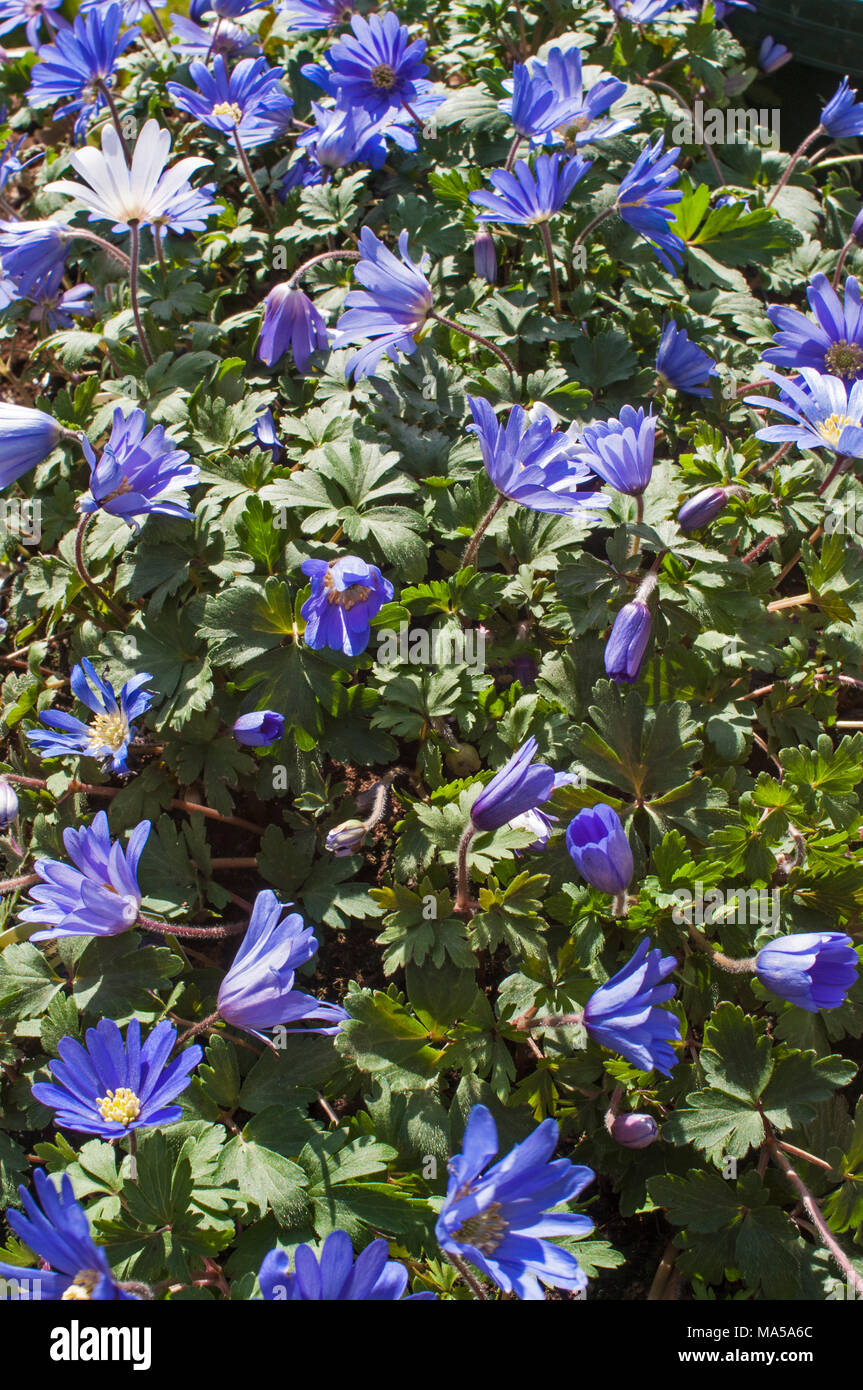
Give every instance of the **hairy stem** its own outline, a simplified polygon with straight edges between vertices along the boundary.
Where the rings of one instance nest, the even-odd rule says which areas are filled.
[[[794,153],[780,181],[764,206],[769,208],[787,184],[797,164],[809,147],[822,132],[823,127],[819,124],[802,142]]]
[[[462,835],[458,848],[457,873],[457,894],[453,910],[458,915],[469,916],[471,912],[469,894],[468,851],[470,843],[475,833],[475,827],[469,822]]]
[[[95,583],[87,570],[84,558],[84,546],[87,529],[93,518],[94,513],[87,513],[82,516],[76,532],[75,543],[75,561],[78,574],[97,602],[105,605],[117,623],[123,630],[127,625],[127,616]]]
[[[504,351],[488,339],[453,320],[431,309],[428,316],[451,329],[462,334],[486,347],[500,359],[514,378],[516,374],[516,369],[512,361]]]
[[[139,341],[143,355],[148,366],[153,365],[153,356],[146,335],[140,310],[138,298],[138,281],[140,250],[140,228],[136,219],[129,222],[131,239],[130,250],[129,280],[131,296],[132,309]]]
[[[826,1223],[816,1200],[796,1171],[776,1138],[767,1132],[766,1144],[771,1156],[784,1173],[797,1192],[822,1244],[826,1247],[845,1276],[846,1280],[855,1290],[858,1297],[863,1296],[863,1279],[839,1245]]]
[[[331,260],[341,259],[358,260],[361,256],[360,252],[352,250],[328,250],[312,257],[300,265],[289,278],[288,283],[289,287],[298,284],[304,274],[315,265]]]
[[[560,315],[562,312],[562,308],[558,277],[555,263],[550,231],[547,220],[539,224],[549,269],[551,292],[555,314]]]
[[[248,157],[240,139],[236,124],[233,129],[233,138],[236,150],[247,181],[266,218],[269,225],[273,225],[273,215],[269,205],[262,192],[253,173]]]
[[[461,568],[465,568],[475,562],[480,542],[489,525],[507,500],[503,494],[498,494],[497,498],[480,522],[466,548],[461,563]]]

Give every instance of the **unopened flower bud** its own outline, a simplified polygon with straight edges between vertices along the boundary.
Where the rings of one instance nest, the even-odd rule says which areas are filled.
[[[617,1143],[626,1148],[637,1149],[645,1148],[654,1142],[658,1133],[658,1127],[654,1117],[644,1113],[630,1113],[616,1116],[611,1127],[611,1134]]]
[[[17,794],[11,785],[4,779],[0,778],[0,829],[5,829],[17,818],[19,805]]]
[[[476,275],[491,284],[495,284],[497,277],[497,259],[493,238],[487,229],[482,228],[477,232],[474,244],[474,263]]]
[[[863,246],[863,207],[861,207],[852,225],[851,231],[851,235],[858,245]]]
[[[704,489],[683,503],[678,513],[678,523],[683,531],[694,531],[708,524],[720,514],[726,505],[728,494],[725,488],[718,487],[710,487]]]
[[[233,725],[233,736],[240,743],[246,746],[259,747],[271,746],[283,736],[285,722],[283,716],[277,712],[265,710],[253,712],[239,717]]]
[[[459,742],[449,748],[445,757],[445,763],[448,771],[457,777],[467,777],[477,772],[481,766],[481,760],[477,751],[474,746],[464,742]]]
[[[616,682],[633,683],[638,679],[651,632],[651,615],[646,603],[637,599],[621,607],[616,617],[605,650],[604,661],[607,675]]]
[[[348,857],[362,846],[367,832],[367,826],[365,822],[355,819],[351,819],[340,824],[329,831],[326,839],[326,849],[337,857]]]

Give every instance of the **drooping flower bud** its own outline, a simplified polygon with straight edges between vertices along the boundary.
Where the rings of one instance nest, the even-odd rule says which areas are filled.
[[[233,725],[233,737],[242,745],[254,747],[267,747],[278,741],[283,735],[285,722],[282,715],[274,711],[264,710],[240,716]]]
[[[653,1117],[644,1113],[632,1113],[616,1116],[611,1127],[612,1136],[618,1144],[626,1148],[639,1149],[647,1147],[654,1142],[658,1133],[658,1125]]]
[[[0,829],[5,829],[14,822],[18,814],[19,804],[17,794],[11,785],[4,779],[0,778]]]
[[[337,857],[347,857],[353,853],[362,846],[368,828],[365,822],[353,818],[340,824],[329,831],[326,840],[326,849]]]
[[[797,933],[774,939],[759,952],[754,963],[759,980],[776,995],[809,1012],[839,1008],[844,1003],[847,992],[857,980],[859,962],[853,941],[843,932]]]
[[[491,284],[497,283],[497,261],[494,241],[489,231],[482,227],[477,233],[474,244],[474,263],[476,275]]]
[[[445,764],[448,771],[458,778],[468,777],[479,770],[482,764],[478,753],[474,745],[460,741],[448,748],[445,757]]]

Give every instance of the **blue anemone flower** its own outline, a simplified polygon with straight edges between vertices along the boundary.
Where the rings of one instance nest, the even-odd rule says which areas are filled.
[[[58,269],[62,278],[68,247],[68,233],[59,225],[50,221],[19,220],[15,221],[0,221],[0,255],[4,273],[14,280],[22,297],[33,297],[41,284],[52,277]]]
[[[288,32],[309,31],[329,29],[350,22],[356,10],[351,0],[277,0],[277,8],[282,28]]]
[[[333,44],[324,54],[328,68],[316,63],[304,65],[301,70],[304,76],[321,87],[330,95],[339,98],[345,106],[360,105],[375,117],[409,106],[422,118],[426,118],[430,84],[425,79],[429,70],[422,61],[426,48],[424,39],[411,41],[409,31],[391,10],[382,14],[374,13],[367,19],[355,14],[351,20],[352,33]],[[433,96],[434,107],[445,98]]]
[[[543,62],[533,58],[530,67],[517,61],[513,67],[513,78],[505,81],[503,86],[511,95],[498,103],[498,108],[509,116],[516,131],[535,145],[553,145],[565,141],[578,145],[613,136],[631,127],[634,120],[600,119],[612,104],[626,92],[626,84],[615,78],[602,78],[584,93],[581,52],[577,46],[564,50],[554,46]]]
[[[850,381],[863,378],[863,307],[859,282],[853,275],[846,279],[843,301],[824,274],[818,272],[807,289],[807,295],[813,318],[794,308],[776,304],[767,305],[767,316],[778,331],[774,335],[775,346],[763,351],[763,359],[772,365],[797,371],[805,367]]]
[[[33,1177],[37,1201],[21,1186],[18,1190],[24,1209],[24,1214],[10,1208],[5,1218],[17,1237],[51,1268],[31,1269],[0,1263],[0,1277],[10,1281],[7,1297],[53,1301],[91,1300],[97,1301],[134,1299],[134,1295],[122,1289],[112,1275],[105,1251],[93,1241],[86,1212],[76,1200],[68,1173],[61,1176],[59,1193],[51,1178],[42,1169],[35,1169]],[[20,1287],[25,1280],[26,1290]]]
[[[820,127],[834,139],[840,139],[863,136],[863,103],[856,101],[857,90],[850,87],[847,75],[842,81],[833,96],[821,111]]]
[[[376,117],[360,106],[344,106],[338,103],[333,107],[325,107],[314,101],[311,105],[314,124],[297,138],[297,146],[319,169],[319,180],[324,181],[333,170],[358,162],[366,162],[374,169],[379,169],[386,159],[389,140],[410,154],[418,150],[417,139],[410,126],[411,117],[388,111]]]
[[[101,510],[122,518],[135,530],[139,529],[139,520],[154,512],[192,520],[193,515],[185,504],[186,489],[197,484],[200,471],[198,465],[189,463],[189,453],[176,447],[161,425],[147,432],[147,418],[143,410],[135,408],[125,418],[121,407],[115,407],[112,432],[99,460],[86,438],[82,436],[81,445],[91,469],[90,490],[78,500],[79,511],[86,513]]]
[[[857,978],[859,961],[852,939],[843,933],[817,932],[794,934],[773,939],[756,957],[756,970],[759,980],[779,997],[809,1012],[839,1008]]]
[[[0,192],[3,192],[11,178],[19,174],[26,167],[42,157],[41,153],[34,154],[30,159],[22,161],[18,156],[19,151],[24,142],[25,136],[21,136],[16,140],[9,139],[0,149]],[[0,115],[5,120],[5,108]]]
[[[670,230],[671,220],[670,206],[683,198],[682,191],[671,187],[680,174],[675,162],[680,152],[679,147],[673,147],[663,154],[664,136],[660,134],[653,144],[648,143],[629,172],[622,181],[618,190],[616,206],[621,218],[652,245],[660,262],[667,271],[675,273],[672,261],[682,266],[684,245],[681,238]]]
[[[29,742],[44,757],[79,755],[91,756],[110,764],[111,771],[127,775],[129,746],[136,732],[132,721],[144,713],[152,704],[154,693],[140,688],[153,678],[147,671],[124,683],[118,698],[111,683],[100,678],[89,660],[85,658],[73,668],[70,679],[71,689],[76,698],[91,711],[94,717],[87,724],[64,712],[48,710],[39,715],[46,730],[29,730],[26,735]]]
[[[567,849],[581,876],[594,888],[614,896],[624,892],[632,879],[634,868],[633,855],[619,815],[613,808],[603,802],[579,812],[568,825],[565,838]]]
[[[675,956],[663,957],[659,948],[651,949],[649,939],[645,938],[622,970],[592,994],[584,1010],[584,1025],[590,1037],[599,1044],[619,1054],[642,1071],[656,1070],[668,1076],[677,1059],[670,1042],[680,1040],[680,1026],[676,1015],[659,1007],[674,996],[677,987],[672,983],[661,983],[678,967]]]
[[[618,17],[638,26],[650,23],[664,15],[670,10],[678,8],[679,0],[609,0],[610,6]],[[678,18],[678,15],[668,15],[669,19]]]
[[[524,1140],[489,1168],[499,1149],[498,1133],[491,1112],[483,1105],[474,1105],[468,1117],[461,1153],[450,1159],[448,1189],[434,1231],[443,1250],[465,1258],[506,1292],[514,1292],[521,1300],[543,1300],[542,1285],[580,1291],[588,1283],[575,1255],[548,1241],[551,1236],[583,1237],[593,1231],[593,1222],[585,1216],[553,1209],[578,1197],[595,1176],[593,1170],[564,1159],[551,1159],[559,1139],[558,1124],[547,1118]]]
[[[195,187],[186,181],[164,199],[159,211],[154,212],[148,223],[154,235],[162,242],[168,231],[176,235],[182,235],[189,232],[203,232],[210,217],[224,210],[224,204],[215,202],[216,185],[211,183]]]
[[[800,448],[816,449],[829,448],[838,454],[863,459],[863,380],[857,380],[851,385],[836,376],[824,375],[810,368],[802,368],[800,374],[805,384],[805,391],[793,381],[766,370],[764,374],[781,388],[782,396],[779,400],[758,396],[744,398],[747,404],[768,409],[787,417],[791,423],[769,426],[756,431],[756,437],[771,442],[796,442]]]
[[[597,422],[583,428],[581,457],[602,479],[620,492],[635,496],[644,492],[651,478],[658,416],[646,415],[643,409],[626,405],[621,410],[619,417]]]
[[[225,1021],[266,1041],[261,1032],[292,1023],[311,1025],[306,1028],[291,1028],[288,1032],[338,1033],[348,1014],[339,1006],[325,1002],[293,988],[296,969],[312,958],[319,948],[313,927],[306,927],[298,914],[283,915],[286,910],[270,889],[258,893],[244,938],[229,970],[223,979],[218,995],[218,1013]]]
[[[138,863],[151,829],[150,821],[140,822],[132,831],[125,852],[119,842],[111,844],[107,814],[100,810],[89,827],[67,828],[63,833],[64,846],[75,868],[61,861],[38,859],[33,867],[43,882],[29,890],[32,903],[20,915],[23,921],[49,924],[46,929],[32,934],[30,941],[51,940],[73,936],[110,936],[129,930],[137,921],[142,896],[137,880]]]
[[[499,492],[521,505],[546,513],[589,516],[608,505],[609,499],[592,490],[580,490],[597,481],[578,456],[578,448],[568,436],[554,429],[547,415],[533,421],[520,406],[512,407],[506,425],[499,423],[489,403],[484,399],[467,396],[474,422],[466,428],[478,436],[486,470]]]
[[[57,445],[64,433],[62,428],[51,416],[32,408],[0,401],[0,488],[5,487],[20,477],[47,457]]]
[[[516,161],[513,171],[495,170],[489,175],[495,193],[479,190],[469,193],[471,203],[485,210],[477,214],[477,221],[491,221],[509,224],[528,225],[547,221],[562,208],[578,182],[593,165],[579,156],[545,155],[537,155],[533,169],[523,160]]]
[[[155,1026],[142,1046],[139,1019],[130,1020],[125,1041],[115,1021],[102,1018],[94,1029],[87,1029],[85,1046],[67,1036],[56,1045],[61,1060],[48,1062],[54,1083],[36,1083],[32,1088],[33,1096],[42,1104],[56,1112],[55,1123],[58,1127],[111,1140],[124,1137],[134,1130],[171,1124],[181,1119],[181,1107],[171,1104],[190,1085],[190,1073],[204,1056],[198,1044],[184,1049],[172,1062],[168,1060],[177,1038],[177,1029],[165,1019]]]
[[[706,383],[710,377],[716,375],[716,366],[710,355],[691,342],[686,329],[679,329],[671,320],[665,325],[657,354],[656,373],[672,387],[692,395],[709,397],[711,393]]]
[[[34,49],[38,49],[40,29],[43,19],[49,28],[55,31],[69,26],[63,16],[53,13],[62,6],[63,0],[0,0],[0,36],[10,33],[21,26],[25,27],[28,42]]]
[[[303,561],[300,568],[311,580],[312,593],[302,606],[301,615],[307,622],[303,642],[314,651],[325,647],[354,657],[366,649],[370,636],[370,624],[385,602],[393,600],[394,590],[392,584],[382,576],[378,567],[355,556],[344,556],[330,562],[311,558]]]
[[[372,1240],[355,1260],[351,1239],[345,1231],[338,1229],[329,1233],[319,1253],[311,1245],[301,1244],[294,1251],[294,1272],[290,1268],[291,1260],[287,1251],[277,1247],[265,1257],[258,1276],[263,1299],[293,1301],[393,1301],[402,1299],[408,1282],[408,1272],[405,1266],[389,1258],[388,1243],[382,1239]],[[407,1296],[404,1301],[435,1299],[431,1292]]]
[[[542,763],[532,763],[538,747],[536,738],[530,736],[482,790],[470,808],[470,821],[477,832],[495,830],[547,801],[555,788],[556,775],[551,767]]]
[[[28,99],[36,106],[52,104],[61,99],[72,98],[55,111],[54,120],[76,111],[75,138],[79,144],[83,139],[89,122],[106,103],[104,89],[111,86],[119,57],[140,33],[136,25],[122,33],[123,13],[120,5],[112,3],[75,18],[72,27],[57,32],[54,43],[39,48],[38,61],[32,69]]]
[[[93,314],[92,298],[95,292],[93,286],[83,283],[59,294],[63,272],[61,266],[53,276],[35,286],[32,297],[34,304],[29,314],[29,321],[44,325],[48,332],[71,328],[75,325],[73,315],[80,317],[89,317]]]
[[[285,718],[277,711],[263,710],[248,713],[237,718],[232,727],[232,733],[237,742],[245,746],[258,747],[269,747],[284,736]]]
[[[274,366],[290,348],[299,373],[307,375],[313,352],[327,350],[329,346],[329,332],[323,319],[311,300],[299,286],[288,281],[273,288],[266,297],[264,318],[257,347],[257,357],[270,367]]]
[[[205,63],[197,60],[191,63],[188,73],[199,90],[193,90],[179,83],[169,82],[166,88],[177,106],[196,120],[228,136],[235,135],[244,149],[255,148],[284,135],[291,126],[293,113],[293,100],[281,86],[282,68],[269,66],[264,57],[242,59],[229,75],[223,55],[214,57],[212,73]]]
[[[351,356],[346,364],[346,376],[357,379],[374,374],[383,354],[397,362],[399,351],[409,355],[416,349],[415,336],[424,325],[433,302],[432,290],[425,274],[431,261],[426,253],[417,263],[409,256],[408,235],[404,230],[399,236],[398,243],[401,263],[368,227],[363,227],[359,239],[361,258],[354,266],[354,277],[366,287],[366,291],[350,291],[345,298],[346,311],[338,320],[333,347],[338,348],[351,344],[366,342],[366,346]]]

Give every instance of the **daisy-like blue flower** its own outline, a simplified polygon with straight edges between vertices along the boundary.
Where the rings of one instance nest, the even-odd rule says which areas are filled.
[[[759,48],[757,62],[763,72],[768,74],[776,71],[793,59],[793,53],[781,43],[775,41],[771,35],[764,37]]]
[[[667,271],[675,273],[672,261],[682,266],[684,245],[681,238],[670,230],[671,220],[670,206],[683,198],[682,191],[671,187],[680,174],[675,162],[680,152],[679,147],[673,147],[663,154],[664,136],[660,135],[652,145],[648,143],[629,172],[622,181],[617,194],[616,207],[622,219],[652,245],[660,262]]]
[[[610,6],[618,17],[638,26],[650,23],[664,15],[670,10],[678,8],[679,0],[609,0]]]
[[[59,443],[64,431],[54,419],[43,412],[27,407],[0,401],[0,489],[7,486],[46,458]]]
[[[807,297],[814,319],[791,307],[775,304],[768,305],[767,316],[778,331],[773,335],[776,346],[763,351],[763,359],[775,366],[795,370],[806,367],[851,381],[863,378],[863,307],[859,282],[853,275],[846,279],[843,302],[825,275],[818,272],[807,289]]]
[[[537,739],[530,736],[482,790],[470,808],[470,819],[475,831],[493,831],[547,801],[555,789],[556,775],[550,766],[532,762],[537,750]]]
[[[350,1237],[341,1228],[329,1233],[319,1253],[311,1245],[301,1244],[294,1251],[294,1272],[290,1268],[291,1260],[287,1251],[277,1247],[264,1258],[258,1277],[263,1300],[308,1301],[393,1301],[402,1299],[408,1282],[408,1272],[404,1265],[389,1258],[388,1243],[382,1239],[373,1240],[355,1260]],[[436,1297],[431,1292],[407,1296],[404,1301],[430,1300]]]
[[[579,145],[618,134],[632,126],[633,119],[614,120],[602,118],[611,105],[626,92],[626,84],[615,78],[601,78],[585,94],[583,84],[581,51],[575,46],[564,51],[557,47],[550,50],[545,61],[532,60],[530,67],[517,61],[513,67],[513,78],[505,81],[503,86],[511,95],[498,103],[499,109],[509,116],[516,131],[535,145],[555,145],[563,140]]]
[[[57,33],[53,44],[40,48],[36,65],[32,69],[28,99],[36,106],[52,104],[62,99],[72,98],[55,111],[54,120],[73,112],[78,112],[74,128],[76,142],[81,143],[91,119],[106,105],[105,88],[112,86],[118,58],[138,36],[139,30],[135,25],[122,34],[123,13],[120,4],[110,4],[76,17],[72,26]]]
[[[238,25],[223,19],[201,26],[185,15],[171,15],[172,35],[177,39],[176,48],[179,54],[206,57],[213,54],[234,58],[254,56],[260,53],[261,45],[252,33]]]
[[[565,836],[567,849],[581,876],[594,888],[611,895],[617,895],[625,891],[631,881],[634,870],[634,862],[629,842],[617,812],[604,802],[579,812],[569,824]]]
[[[531,1135],[490,1167],[500,1148],[493,1116],[484,1105],[474,1105],[468,1117],[461,1153],[450,1159],[447,1193],[436,1224],[436,1235],[442,1249],[465,1258],[506,1292],[514,1292],[521,1300],[543,1300],[542,1285],[580,1291],[588,1282],[574,1255],[549,1242],[549,1236],[583,1237],[593,1231],[593,1222],[585,1216],[553,1209],[576,1198],[596,1176],[590,1168],[573,1164],[569,1159],[551,1159],[559,1140],[558,1124],[551,1118],[542,1122]]]
[[[410,106],[424,120],[429,113],[428,104],[431,98],[433,110],[445,98],[430,92],[430,85],[425,79],[429,69],[422,61],[426,48],[424,39],[411,41],[409,31],[392,11],[371,14],[368,19],[356,14],[351,20],[352,33],[333,44],[323,55],[328,67],[314,63],[304,65],[301,70],[305,76],[347,107],[359,104],[375,117]]]
[[[592,994],[584,1010],[584,1025],[592,1040],[619,1054],[643,1072],[654,1068],[669,1077],[676,1060],[671,1042],[680,1040],[680,1026],[676,1015],[659,1007],[674,996],[677,987],[672,983],[661,983],[678,967],[675,956],[662,957],[659,948],[651,949],[649,939],[645,938],[623,969]]]
[[[844,933],[816,932],[797,934],[776,938],[760,951],[756,959],[756,973],[763,984],[781,998],[809,1012],[839,1008],[844,1003],[848,991],[857,980],[859,961],[853,941]]]
[[[850,88],[848,78],[845,77],[830,100],[821,111],[820,128],[834,139],[842,139],[863,136],[863,103],[857,101],[857,89]]]
[[[5,189],[10,179],[16,176],[27,166],[42,157],[41,153],[36,153],[28,160],[23,161],[17,156],[26,138],[22,136],[15,140],[9,140],[0,149],[0,193]],[[1,115],[5,120],[5,107]]]
[[[146,412],[136,408],[125,418],[119,405],[114,412],[111,435],[99,460],[86,437],[81,437],[81,445],[91,469],[89,492],[79,498],[78,507],[82,514],[102,510],[122,518],[136,531],[141,519],[153,512],[192,520],[193,514],[185,504],[187,488],[197,485],[200,470],[198,465],[189,463],[189,453],[176,447],[161,425],[147,432]]]
[[[246,934],[218,993],[218,1013],[225,1021],[266,1041],[261,1032],[291,1023],[311,1025],[306,1028],[291,1028],[289,1032],[337,1033],[348,1016],[344,1009],[294,989],[295,970],[316,955],[318,944],[313,927],[306,927],[298,914],[283,915],[286,910],[270,889],[257,894]]]
[[[414,262],[409,255],[407,231],[401,232],[398,242],[401,262],[385,247],[368,227],[363,227],[359,240],[361,259],[354,266],[354,276],[367,291],[350,291],[345,300],[346,310],[337,323],[333,348],[339,348],[349,344],[367,342],[366,346],[351,356],[346,364],[346,376],[357,379],[374,374],[383,354],[396,362],[400,351],[408,355],[416,351],[415,337],[424,324],[433,303],[432,289],[425,275],[431,260],[425,253],[419,262]]]
[[[25,27],[28,42],[34,49],[38,47],[42,20],[53,31],[68,27],[68,23],[62,15],[55,14],[62,4],[62,0],[0,0],[0,36],[10,33],[21,26]]]
[[[584,462],[606,482],[619,491],[636,497],[645,490],[651,478],[655,441],[655,435],[658,418],[627,405],[622,408],[619,417],[594,423],[583,428],[581,456]]]
[[[29,321],[42,325],[48,333],[60,330],[74,327],[74,317],[89,317],[93,314],[92,299],[95,288],[87,283],[83,283],[58,295],[62,279],[62,269],[58,268],[57,272],[48,280],[37,285],[33,293],[34,305],[29,314]]]
[[[22,1185],[18,1190],[24,1209],[24,1214],[10,1208],[5,1215],[12,1232],[50,1268],[28,1269],[0,1263],[0,1277],[10,1281],[8,1297],[54,1301],[98,1301],[135,1299],[133,1295],[122,1289],[112,1275],[104,1249],[93,1242],[86,1212],[76,1200],[68,1173],[61,1176],[59,1193],[52,1179],[42,1169],[35,1169],[33,1176],[37,1202]],[[27,1290],[17,1291],[22,1281],[26,1281]]]
[[[664,328],[656,360],[656,372],[663,380],[676,389],[696,396],[709,397],[711,393],[709,386],[705,384],[711,376],[716,376],[716,365],[709,355],[690,341],[686,329],[679,329],[671,320]]]
[[[467,397],[474,421],[467,429],[478,437],[486,470],[499,492],[517,503],[538,511],[568,515],[596,515],[597,510],[608,505],[608,499],[587,488],[597,480],[579,459],[577,447],[568,436],[554,429],[550,419],[544,416],[533,422],[520,405],[512,407],[506,425],[500,424],[486,399]]]
[[[476,214],[478,220],[523,225],[528,225],[547,221],[562,208],[578,182],[593,165],[579,156],[542,155],[536,157],[534,169],[524,160],[516,161],[513,171],[497,170],[489,175],[495,193],[482,190],[471,192],[469,196],[471,203],[485,210]]]
[[[288,32],[323,30],[333,28],[351,21],[354,15],[354,6],[351,0],[281,0],[277,7],[281,20],[281,26]]]
[[[417,148],[417,140],[409,125],[410,117],[399,120],[398,113],[387,112],[379,116],[373,116],[364,107],[354,106],[325,108],[313,101],[312,112],[315,123],[298,137],[297,146],[320,167],[320,181],[324,180],[334,170],[356,162],[368,162],[373,169],[379,169],[385,161],[390,140],[403,150],[413,153]]]
[[[87,723],[61,711],[47,710],[39,716],[46,730],[35,729],[27,732],[27,740],[43,757],[90,756],[109,764],[113,772],[127,775],[129,746],[136,733],[132,722],[145,712],[153,702],[154,694],[141,688],[153,677],[145,671],[124,684],[118,698],[111,684],[100,678],[89,660],[85,657],[80,664],[73,667],[70,683],[73,694],[95,716]]]
[[[62,277],[67,253],[68,235],[61,226],[50,221],[0,221],[0,255],[4,273],[15,281],[20,295],[33,298],[40,284],[50,279],[57,269]]]
[[[345,556],[330,562],[314,559],[306,559],[299,568],[311,579],[312,593],[301,608],[301,615],[306,621],[304,643],[315,650],[325,647],[352,656],[359,655],[367,647],[370,636],[370,624],[385,602],[393,600],[394,590],[392,584],[382,576],[378,567],[355,556]]]
[[[838,376],[824,375],[810,368],[802,368],[800,374],[805,384],[805,390],[789,379],[768,371],[764,374],[781,388],[783,398],[778,400],[759,396],[745,398],[746,404],[768,409],[787,417],[790,423],[765,427],[756,432],[756,437],[771,442],[796,442],[799,447],[813,449],[830,448],[838,455],[863,458],[863,380],[857,380],[850,386]]]
[[[312,355],[315,351],[326,351],[329,345],[329,333],[322,317],[310,299],[299,286],[288,281],[273,288],[266,297],[264,318],[257,347],[257,357],[269,366],[274,366],[290,348],[298,370],[303,375],[307,375]]]
[[[119,842],[112,844],[106,812],[100,810],[89,827],[67,828],[63,833],[64,846],[75,868],[61,861],[38,859],[33,867],[43,883],[29,890],[32,903],[20,915],[23,921],[45,923],[48,927],[33,934],[29,939],[35,941],[74,936],[110,936],[129,930],[137,921],[142,897],[137,880],[138,863],[151,829],[150,821],[140,822],[132,832],[125,852]]]
[[[56,1045],[61,1060],[48,1062],[54,1083],[35,1083],[31,1092],[40,1103],[56,1111],[55,1122],[58,1127],[111,1140],[124,1137],[134,1130],[171,1124],[181,1119],[181,1107],[171,1104],[190,1085],[190,1073],[204,1056],[198,1044],[184,1049],[172,1063],[168,1061],[177,1038],[177,1029],[165,1019],[156,1025],[142,1046],[140,1022],[134,1017],[128,1025],[125,1042],[117,1023],[105,1018],[86,1033],[86,1046],[67,1036]]]
[[[211,72],[203,61],[193,61],[189,68],[190,76],[199,90],[194,90],[175,82],[168,82],[167,89],[177,107],[208,127],[237,138],[244,149],[256,148],[285,134],[292,124],[293,100],[280,85],[284,69],[270,67],[264,57],[242,59],[229,75],[223,55],[216,55]]]

